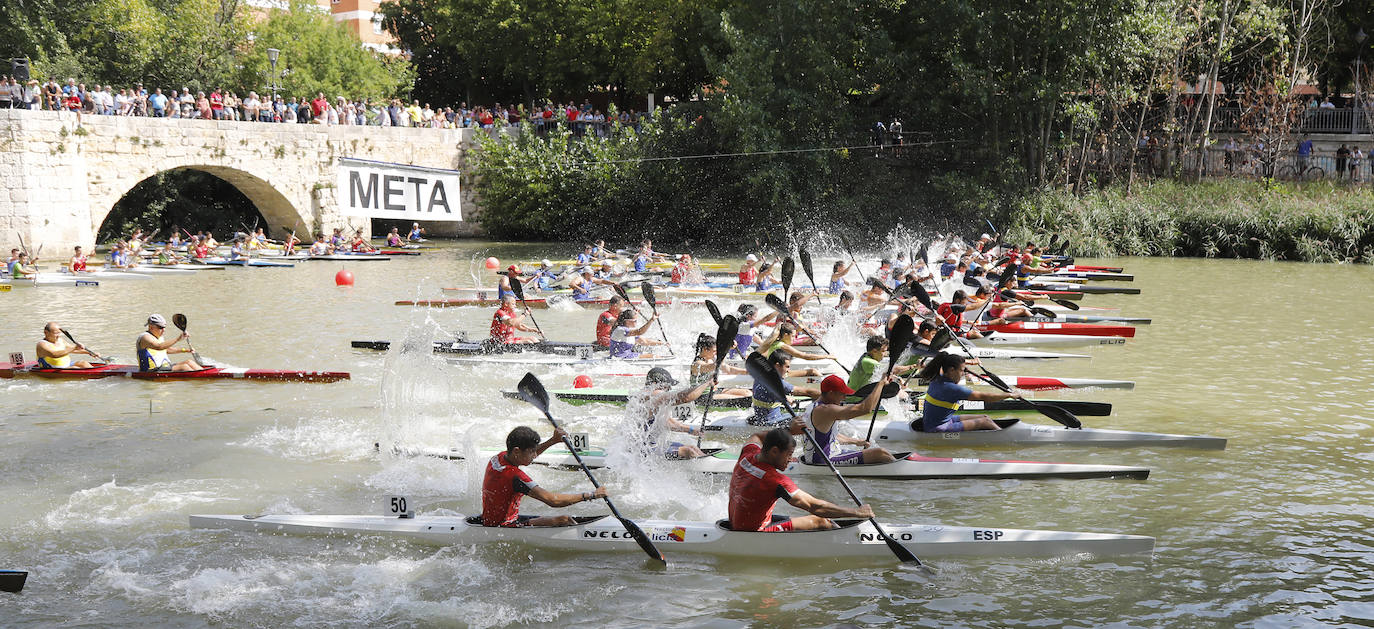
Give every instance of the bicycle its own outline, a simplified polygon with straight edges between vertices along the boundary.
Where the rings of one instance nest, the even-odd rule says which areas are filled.
[[[1300,164],[1298,167],[1291,165],[1285,165],[1278,170],[1278,178],[1284,180],[1318,181],[1324,178],[1326,172],[1322,167],[1314,165],[1307,166],[1303,169]]]

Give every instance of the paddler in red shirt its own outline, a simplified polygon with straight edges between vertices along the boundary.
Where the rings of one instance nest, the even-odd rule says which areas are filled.
[[[515,310],[515,296],[507,294],[502,300],[502,304],[494,314],[490,328],[490,336],[493,341],[503,344],[526,344],[540,342],[537,338],[518,337],[514,334],[517,330],[527,332],[537,332],[536,328],[529,327],[523,324],[522,318]]]
[[[590,500],[607,497],[607,489],[599,486],[595,491],[578,494],[553,493],[540,487],[519,467],[531,464],[535,458],[553,445],[561,442],[566,433],[557,428],[549,440],[540,443],[538,434],[530,427],[520,426],[512,430],[506,438],[506,450],[492,457],[487,464],[483,482],[482,499],[482,524],[489,527],[570,526],[577,523],[571,516],[519,516],[519,504],[525,494],[551,507],[559,508]]]
[[[625,300],[617,295],[610,298],[608,308],[598,316],[595,333],[595,342],[599,347],[608,348],[610,344],[610,336],[615,327],[618,318],[625,306]]]
[[[795,447],[794,439],[788,428],[776,428],[769,431],[753,434],[743,448],[732,475],[729,490],[729,521],[731,530],[774,532],[834,529],[838,526],[829,518],[873,518],[872,508],[866,504],[856,508],[845,508],[815,497],[802,490],[788,477],[780,471],[790,464]],[[788,504],[813,514],[777,521],[773,520],[772,512],[778,499],[784,499]]]
[[[88,257],[84,254],[81,245],[74,247],[74,254],[70,260],[69,265],[69,270],[73,273],[86,272],[87,268]]]
[[[982,334],[975,328],[964,331],[962,327],[964,323],[963,314],[968,307],[968,297],[964,290],[955,290],[951,302],[940,304],[937,308],[937,313],[953,331],[961,337],[973,339],[983,338]]]
[[[758,257],[753,254],[749,254],[746,258],[744,266],[740,270],[738,274],[739,284],[747,286],[752,286],[757,283],[758,275],[758,271],[755,265],[758,263]]]

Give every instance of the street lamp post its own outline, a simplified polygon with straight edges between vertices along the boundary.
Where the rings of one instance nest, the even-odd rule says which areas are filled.
[[[278,83],[278,75],[276,69],[280,53],[280,49],[268,48],[267,53],[271,68],[266,87],[272,91],[272,101],[275,103],[280,86]]]
[[[1352,113],[1352,126],[1351,135],[1359,133],[1359,128],[1363,115],[1363,110],[1360,91],[1361,81],[1362,52],[1367,36],[1361,27],[1355,35],[1354,38],[1357,50],[1357,59],[1355,64],[1354,79],[1354,96],[1355,98],[1354,109]]]

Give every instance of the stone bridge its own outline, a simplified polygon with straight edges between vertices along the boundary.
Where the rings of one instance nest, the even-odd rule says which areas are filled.
[[[470,236],[480,233],[475,217],[479,211],[466,170],[465,156],[474,144],[473,130],[308,125],[85,115],[66,112],[0,110],[0,242],[14,247],[13,234],[18,231],[31,246],[46,243],[48,256],[65,254],[74,245],[91,246],[102,223],[118,201],[136,185],[157,173],[183,169],[201,170],[231,183],[254,203],[275,237],[282,238],[284,226],[299,226],[300,230],[356,226],[370,231],[370,219],[342,215],[336,200],[338,159],[351,158],[463,171],[461,197],[462,222],[426,223],[431,235]]]

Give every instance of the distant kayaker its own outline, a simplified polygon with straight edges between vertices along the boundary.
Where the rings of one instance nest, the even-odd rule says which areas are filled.
[[[539,343],[539,338],[517,337],[515,331],[537,333],[537,329],[524,324],[522,318],[516,311],[516,300],[513,294],[507,294],[502,299],[502,304],[493,315],[490,330],[490,338],[497,343],[508,344],[522,344]]]
[[[71,354],[82,354],[95,357],[98,356],[80,344],[72,345],[62,338],[61,329],[55,322],[48,322],[44,329],[44,338],[36,344],[36,350],[38,367],[44,369],[67,369],[71,368],[86,369],[92,368],[92,364],[86,361],[72,361]]]
[[[755,344],[761,344],[760,339],[755,337],[752,327],[765,324],[777,316],[776,310],[765,315],[760,315],[757,306],[750,304],[741,304],[738,309],[737,319],[739,323],[735,347],[731,350],[730,357],[744,358],[748,355],[750,347]]]
[[[591,265],[596,258],[593,245],[584,245],[584,251],[578,254],[575,259],[577,265],[585,267]]]
[[[829,294],[838,294],[844,291],[847,286],[844,278],[849,273],[853,266],[852,264],[847,264],[842,261],[837,261],[832,268],[832,273],[828,289]]]
[[[509,265],[505,272],[498,274],[498,299],[503,299],[507,296],[514,296],[515,294],[510,283],[520,281],[520,271],[518,267],[514,265]]]
[[[826,353],[809,353],[801,351],[793,347],[797,330],[791,323],[780,323],[777,328],[776,335],[765,341],[761,352],[765,357],[769,357],[776,352],[783,352],[793,357],[813,361],[833,359],[833,355]]]
[[[812,496],[798,487],[794,481],[780,471],[789,465],[795,448],[795,441],[787,428],[777,428],[752,435],[743,448],[733,471],[729,489],[729,525],[732,530],[775,532],[834,529],[838,526],[829,518],[870,518],[874,513],[868,504],[853,508],[845,508]],[[778,498],[812,515],[775,520],[772,513]]]
[[[559,275],[552,270],[552,261],[545,259],[541,261],[539,270],[534,273],[531,277],[525,280],[526,285],[533,283],[536,290],[543,292],[551,291],[552,287],[551,284],[559,280]]]
[[[525,494],[553,508],[566,507],[577,503],[606,497],[609,492],[602,486],[593,491],[576,494],[553,493],[541,487],[519,467],[531,464],[536,457],[555,444],[560,443],[567,433],[557,428],[549,439],[541,443],[538,434],[530,427],[518,426],[506,436],[506,449],[491,458],[486,466],[482,492],[482,524],[491,527],[519,527],[570,526],[576,523],[571,516],[520,516],[519,511],[520,502]]]
[[[686,459],[704,456],[703,452],[694,445],[669,440],[667,444],[658,443],[664,438],[663,432],[677,432],[700,436],[702,429],[698,426],[691,426],[671,416],[674,406],[693,402],[706,392],[713,380],[708,376],[703,382],[675,391],[671,389],[679,383],[663,367],[654,367],[647,374],[644,389],[632,395],[627,406],[627,411],[635,415],[643,429],[648,451],[652,453],[660,453],[666,457]]]
[[[748,254],[743,265],[738,274],[738,283],[747,286],[751,286],[757,284],[758,274],[758,270],[756,266],[759,258],[753,254]]]
[[[814,465],[824,465],[824,456],[837,465],[851,465],[893,462],[895,458],[889,451],[880,447],[870,447],[869,442],[837,433],[835,429],[837,422],[870,415],[880,402],[883,387],[891,381],[891,376],[885,376],[879,380],[873,391],[858,404],[845,404],[845,396],[855,393],[839,375],[829,375],[821,382],[821,394],[794,422],[794,426],[810,433],[821,449],[817,452],[811,445],[811,440],[804,441],[801,462]],[[861,449],[856,450],[844,450],[840,445],[858,445]]]
[[[700,334],[695,345],[696,354],[692,364],[689,369],[689,384],[694,386],[709,380],[715,371],[715,361],[718,351],[715,338],[707,334]],[[751,395],[750,390],[743,388],[718,389],[714,392],[717,400],[726,397],[743,397]],[[720,373],[732,375],[747,375],[747,370],[722,363],[720,367]]]
[[[423,242],[425,231],[418,222],[415,222],[407,236],[407,240],[411,242]]]
[[[964,290],[956,290],[951,301],[937,306],[937,313],[953,331],[962,337],[973,339],[983,338],[983,334],[974,327],[964,331],[964,314],[968,308],[969,298]]]
[[[10,262],[8,266],[8,271],[11,277],[15,279],[29,278],[37,275],[37,269],[31,262],[26,252],[20,252],[15,259]]]
[[[974,391],[960,383],[964,374],[965,362],[963,357],[955,354],[942,353],[928,362],[919,375],[923,379],[931,379],[922,402],[921,418],[912,422],[912,429],[927,432],[955,432],[979,430],[999,430],[997,425],[988,415],[959,415],[958,411],[963,400],[1000,401],[1013,397],[1011,393]]]
[[[403,246],[403,242],[399,233],[399,227],[392,227],[386,238],[386,244],[390,247],[399,247]]]
[[[197,371],[204,368],[193,359],[174,364],[169,361],[168,354],[192,352],[189,348],[173,347],[182,340],[190,337],[184,332],[174,339],[168,340],[163,336],[166,325],[165,319],[159,314],[153,314],[146,320],[147,330],[136,339],[136,354],[138,358],[140,371],[172,371],[176,372]]]
[[[87,271],[88,257],[84,254],[81,246],[75,246],[73,255],[69,261],[69,270],[73,273],[78,273]]]
[[[574,277],[569,284],[569,288],[572,290],[574,301],[587,301],[592,299],[591,290],[598,285],[614,285],[614,281],[594,277],[593,273],[590,267],[583,267],[579,275]]]

